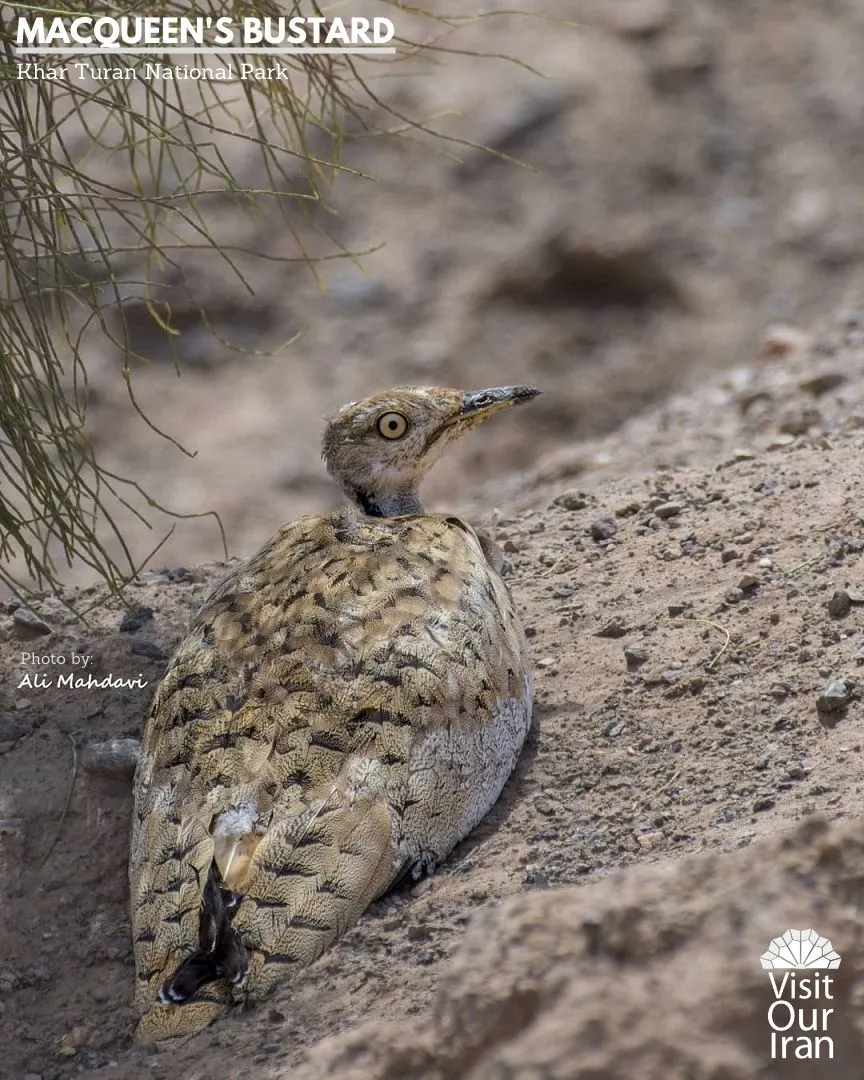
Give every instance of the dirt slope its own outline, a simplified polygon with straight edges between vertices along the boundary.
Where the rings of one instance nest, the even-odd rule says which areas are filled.
[[[149,694],[193,609],[225,568],[218,565],[149,574],[129,591],[135,617],[110,604],[85,629],[68,621],[54,598],[35,606],[50,632],[38,637],[21,613],[0,618],[0,1041],[5,1050],[1,1075],[142,1080],[146,1077],[273,1079],[302,1064],[301,1077],[642,1077],[736,1078],[798,1074],[769,1071],[766,984],[757,957],[787,926],[815,926],[845,958],[837,1025],[836,1076],[855,1076],[862,1048],[855,967],[862,962],[861,903],[864,860],[856,830],[788,829],[817,813],[833,820],[860,815],[863,732],[860,697],[864,642],[864,530],[858,496],[864,481],[864,313],[849,308],[811,339],[789,334],[727,381],[719,378],[592,447],[576,488],[567,480],[534,480],[534,508],[487,515],[507,557],[509,578],[532,641],[538,684],[536,719],[523,757],[498,806],[438,874],[395,905],[383,901],[328,955],[255,1013],[230,1019],[181,1048],[160,1055],[130,1046],[132,974],[125,873],[129,803],[128,778],[94,772],[92,743],[139,735]],[[91,690],[19,685],[24,675],[40,671],[47,682],[70,669],[72,653],[93,657],[89,671],[148,682],[145,688]],[[67,660],[19,667],[23,651]],[[791,433],[786,418],[804,410],[808,420]]]
[[[355,252],[385,245],[361,264],[326,264],[322,292],[302,267],[272,261],[298,252],[265,200],[251,220],[229,199],[213,199],[207,221],[217,238],[263,255],[241,263],[256,294],[250,297],[220,261],[198,251],[173,253],[188,279],[189,296],[170,266],[156,295],[172,304],[179,336],[173,340],[184,378],[176,379],[169,343],[134,298],[123,308],[135,347],[150,361],[135,371],[137,398],[156,424],[199,454],[190,460],[156,437],[130,409],[119,372],[123,357],[98,328],[84,338],[93,402],[91,434],[105,464],[140,481],[161,503],[184,513],[218,508],[234,555],[253,549],[285,519],[332,505],[333,492],[319,471],[320,420],[346,401],[399,382],[469,386],[537,381],[549,391],[541,404],[459,451],[454,475],[433,479],[428,493],[435,503],[471,500],[479,485],[548,452],[615,429],[623,420],[679,388],[689,375],[736,364],[750,353],[766,324],[779,320],[807,321],[833,306],[864,252],[864,171],[860,119],[864,10],[858,0],[769,0],[747,5],[723,0],[543,0],[528,7],[581,25],[507,16],[466,26],[446,43],[456,49],[511,55],[541,71],[543,78],[515,65],[448,55],[445,67],[412,62],[373,83],[394,107],[459,139],[492,147],[527,163],[519,168],[457,143],[444,152],[414,140],[348,140],[343,160],[375,181],[342,176],[313,225],[297,224],[304,242],[320,250],[319,226]],[[180,521],[163,556],[173,562],[198,562],[221,557],[220,534],[210,519]],[[204,331],[194,303],[202,304],[218,336],[252,351],[273,348],[302,331],[295,345],[277,357],[234,352]],[[223,148],[237,173],[255,187],[268,186],[242,145]],[[129,520],[129,535],[138,557],[151,551],[157,536]],[[146,268],[125,257],[118,271],[131,298]],[[113,184],[129,185],[120,154],[103,162]],[[450,11],[450,0],[435,0],[431,8]],[[481,6],[511,9],[510,0]]]

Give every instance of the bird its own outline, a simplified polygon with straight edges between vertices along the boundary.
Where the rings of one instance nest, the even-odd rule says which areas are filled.
[[[322,457],[346,498],[343,507],[286,524],[250,559],[231,571],[207,598],[169,661],[150,705],[135,774],[129,868],[138,1042],[159,1042],[189,1038],[234,1008],[254,1005],[332,946],[373,902],[401,882],[413,882],[434,871],[495,804],[518,759],[532,717],[533,685],[525,635],[501,571],[502,558],[493,542],[457,515],[427,513],[419,496],[420,482],[449,445],[493,415],[539,395],[533,386],[504,386],[475,390],[400,386],[342,407],[325,426]]]

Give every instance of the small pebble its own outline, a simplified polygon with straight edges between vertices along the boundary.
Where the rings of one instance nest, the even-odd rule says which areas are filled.
[[[0,714],[0,743],[10,743],[14,745],[25,733],[26,729],[24,725],[13,715],[9,714]]]
[[[154,613],[152,609],[145,607],[139,607],[125,612],[121,619],[119,628],[120,632],[127,633],[132,633],[137,631],[149,621],[153,619]]]
[[[721,563],[725,565],[740,558],[740,553],[736,550],[727,547],[721,554]]]
[[[545,816],[554,816],[558,812],[560,805],[556,798],[541,793],[534,801],[534,806],[537,812]]]
[[[816,707],[819,712],[828,714],[842,711],[849,702],[851,695],[851,688],[845,679],[839,678],[829,680],[817,698]]]
[[[839,371],[828,371],[801,380],[798,385],[800,389],[817,397],[837,388],[847,382],[847,376]]]
[[[743,593],[753,589],[761,584],[761,580],[758,576],[751,574],[744,574],[738,583],[738,587]]]
[[[15,637],[26,640],[50,634],[52,630],[47,623],[27,607],[20,606],[12,613],[13,625],[13,633]]]
[[[567,510],[574,511],[584,509],[589,505],[588,498],[584,493],[573,491],[569,491],[561,494],[554,499],[552,505],[560,507]]]
[[[604,541],[612,538],[618,533],[618,525],[614,518],[610,517],[606,517],[595,520],[590,527],[590,535],[596,541]]]
[[[89,743],[80,750],[81,767],[90,772],[132,776],[140,754],[141,744],[137,739],[127,738],[120,738]]]
[[[727,603],[734,604],[738,603],[744,599],[744,593],[742,589],[735,587],[733,587],[725,591],[724,598]]]
[[[165,650],[151,641],[143,640],[136,640],[131,643],[129,650],[131,654],[143,656],[149,659],[159,661],[167,660],[167,654]]]
[[[849,593],[844,590],[836,590],[826,604],[829,615],[835,618],[841,618],[847,615],[851,608],[852,602]]]
[[[643,664],[647,662],[648,656],[646,650],[640,646],[633,645],[625,648],[624,653],[627,669],[631,671],[638,669]]]
[[[673,501],[660,504],[654,508],[654,515],[659,518],[666,519],[674,517],[680,514],[684,508],[683,504]]]
[[[627,632],[626,626],[620,617],[615,616],[598,631],[594,635],[595,637],[611,639],[616,639],[625,636]]]

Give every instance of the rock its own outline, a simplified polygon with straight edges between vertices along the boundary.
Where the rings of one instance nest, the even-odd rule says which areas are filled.
[[[26,727],[14,715],[8,714],[0,714],[0,744],[6,744],[10,743],[13,745],[26,733]]]
[[[600,542],[612,539],[618,533],[618,525],[614,518],[610,517],[603,517],[592,522],[590,529],[590,535],[596,541]]]
[[[816,397],[835,389],[846,383],[848,379],[846,375],[838,371],[828,371],[808,377],[798,383],[800,389],[811,394]]]
[[[721,551],[721,563],[725,565],[731,562],[740,558],[740,554],[736,549],[728,548]]]
[[[563,493],[555,498],[552,503],[553,506],[558,506],[564,509],[572,511],[577,511],[586,508],[589,504],[589,498],[585,493],[574,491],[569,491]]]
[[[545,816],[553,816],[557,814],[560,808],[560,803],[555,796],[544,793],[536,797],[534,801],[534,806],[537,812]]]
[[[625,636],[627,630],[623,621],[619,616],[615,616],[598,631],[594,635],[595,637],[611,639],[616,639]]]
[[[661,519],[667,519],[679,515],[684,508],[683,504],[674,501],[670,501],[660,504],[654,508],[654,515]]]
[[[835,678],[828,681],[818,697],[816,704],[817,709],[820,713],[829,714],[843,711],[851,698],[851,686],[844,678]]]
[[[744,593],[745,593],[754,589],[761,584],[761,580],[759,576],[747,573],[743,575],[739,581],[737,587]]]
[[[827,609],[830,615],[835,618],[842,618],[848,614],[852,605],[852,601],[849,593],[844,590],[836,590],[826,604]]]
[[[137,632],[143,626],[154,618],[154,613],[152,609],[143,606],[126,611],[122,616],[119,628],[120,632],[127,633]]]
[[[162,661],[166,660],[168,655],[165,650],[153,642],[145,640],[136,640],[131,643],[129,651],[134,655],[139,655],[157,661]]]
[[[549,879],[547,873],[541,869],[534,867],[526,867],[524,882],[535,886],[536,888],[545,889],[549,887]]]
[[[812,405],[807,407],[791,409],[784,413],[780,420],[779,427],[780,435],[774,437],[774,443],[784,435],[796,437],[806,435],[813,428],[820,428],[823,424],[823,417],[819,409]]]
[[[735,604],[744,599],[745,594],[743,590],[737,587],[733,587],[726,590],[724,597],[725,601],[730,604]]]
[[[139,740],[130,738],[119,738],[102,741],[95,741],[83,746],[79,755],[82,767],[89,772],[131,777],[136,767],[141,747]]]
[[[648,657],[647,652],[644,648],[640,646],[633,645],[624,648],[624,655],[628,671],[634,671],[647,661]]]
[[[12,614],[13,624],[13,634],[17,639],[29,640],[50,634],[52,629],[46,622],[27,607],[18,606]]]

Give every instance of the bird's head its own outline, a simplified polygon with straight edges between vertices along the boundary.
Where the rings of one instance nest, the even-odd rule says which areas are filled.
[[[417,494],[422,478],[448,444],[481,423],[494,413],[534,398],[542,391],[528,386],[506,386],[474,391],[406,386],[394,388],[363,400],[347,404],[328,422],[323,441],[323,456],[328,472],[365,512],[378,516],[393,516],[404,513],[422,513],[422,505]]]

